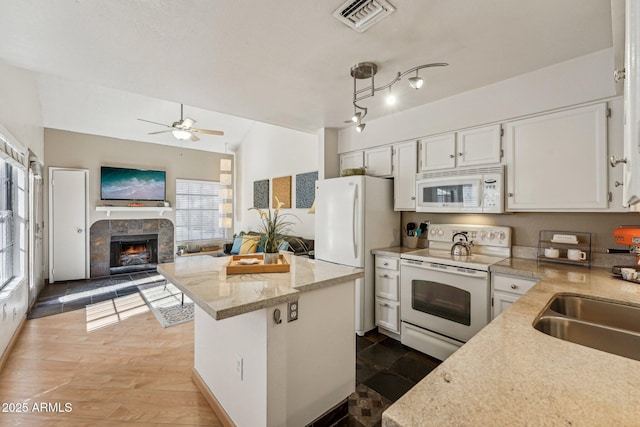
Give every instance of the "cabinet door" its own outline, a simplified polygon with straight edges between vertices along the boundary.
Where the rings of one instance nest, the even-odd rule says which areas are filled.
[[[364,152],[364,162],[365,172],[367,175],[381,177],[390,177],[393,175],[392,156],[392,145],[379,148],[366,150]]]
[[[501,163],[501,125],[493,125],[461,131],[456,134],[456,148],[457,166],[468,166]]]
[[[637,53],[640,49],[640,26],[638,22],[640,18],[640,2],[634,1],[625,1],[625,66],[624,99],[625,118],[624,123],[624,151],[627,162],[624,166],[623,202],[627,204],[632,203],[635,211],[640,203],[640,108],[640,58]]]
[[[393,303],[380,299],[376,298],[376,325],[377,325],[393,332],[400,333],[399,327],[400,325],[399,318],[399,306],[397,303]]]
[[[376,296],[393,301],[399,301],[399,275],[389,270],[380,269],[376,269],[375,286],[375,292]]]
[[[608,156],[620,159],[627,157],[624,151],[623,120],[624,109],[622,99],[618,99],[609,102],[609,108],[611,112],[611,117],[609,118],[608,135]],[[625,164],[619,163],[613,166],[607,161],[609,197],[609,207],[607,211],[616,212],[627,212],[630,210],[626,207],[623,195],[624,183],[624,168]]]
[[[412,141],[407,143],[399,144],[394,147],[394,210],[399,211],[415,211],[416,207],[416,184],[417,162],[417,152],[416,141]]]
[[[419,167],[420,171],[428,171],[442,169],[455,168],[455,133],[450,134],[442,135],[426,138],[419,141],[420,152],[419,155]]]
[[[341,171],[347,169],[356,168],[360,168],[364,167],[364,157],[362,151],[346,153],[340,155],[340,167]]]
[[[513,294],[500,292],[493,292],[493,309],[492,318],[496,318],[500,314],[506,310],[514,303],[519,299],[520,295]]]
[[[507,211],[594,211],[607,209],[607,139],[606,104],[586,106],[507,123],[505,127],[505,145],[507,169]]]

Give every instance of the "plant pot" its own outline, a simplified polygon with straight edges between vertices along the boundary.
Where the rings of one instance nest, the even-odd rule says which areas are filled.
[[[277,252],[275,253],[264,253],[264,264],[277,264],[279,259],[279,253]]]

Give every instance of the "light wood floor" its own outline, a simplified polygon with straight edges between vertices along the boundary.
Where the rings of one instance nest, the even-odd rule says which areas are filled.
[[[110,316],[115,323],[87,333],[87,318],[85,309],[27,321],[22,333],[0,377],[0,426],[170,426],[222,426],[191,379],[193,360],[193,322],[162,329],[152,313],[141,309],[129,311],[130,317]],[[9,403],[27,404],[28,413],[6,413]],[[39,409],[42,402],[49,405],[55,412],[33,412],[34,403]],[[71,405],[71,412],[62,413],[54,406],[58,403],[62,412],[67,402]]]

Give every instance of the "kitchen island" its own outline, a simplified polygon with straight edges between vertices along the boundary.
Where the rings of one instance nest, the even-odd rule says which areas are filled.
[[[226,275],[228,257],[218,258],[206,256],[179,258],[176,262],[159,265],[157,271],[195,302],[194,379],[216,413],[225,425],[249,426],[306,425],[348,397],[355,390],[355,344],[354,329],[355,303],[354,280],[364,276],[363,270],[295,256],[286,255],[290,268],[290,272]]]
[[[640,421],[640,362],[551,337],[533,328],[533,322],[554,295],[560,293],[573,293],[640,306],[640,285],[613,277],[609,269],[539,263],[534,260],[511,258],[491,266],[491,271],[541,280],[506,311],[494,320],[383,413],[382,426],[422,426],[549,425],[594,425],[637,426]]]

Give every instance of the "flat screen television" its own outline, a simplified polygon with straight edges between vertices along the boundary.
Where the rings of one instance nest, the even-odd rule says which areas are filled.
[[[100,186],[101,190],[101,200],[124,200],[147,201],[164,201],[166,198],[166,172],[150,170],[110,167],[102,166]]]

